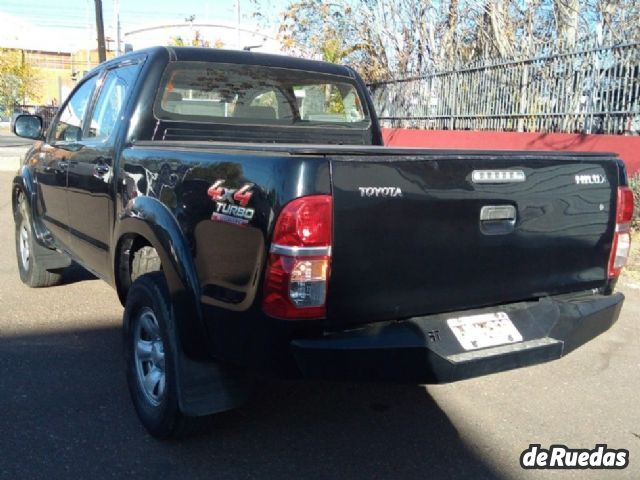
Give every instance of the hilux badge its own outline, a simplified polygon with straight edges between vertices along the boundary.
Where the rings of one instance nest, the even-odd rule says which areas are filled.
[[[599,174],[581,174],[579,175],[575,175],[575,183],[579,185],[586,184],[602,184],[606,183],[606,176]]]

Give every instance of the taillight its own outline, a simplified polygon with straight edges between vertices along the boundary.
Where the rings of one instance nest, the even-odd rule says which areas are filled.
[[[299,319],[322,318],[326,316],[326,298],[330,269],[332,234],[332,197],[328,195],[314,195],[296,199],[286,205],[280,214],[275,226],[265,278],[263,304],[263,311],[270,316],[285,319]]]
[[[630,233],[630,223],[632,219],[634,206],[633,193],[631,189],[627,187],[618,187],[617,193],[616,214],[616,222],[615,229],[610,256],[608,272],[610,279],[620,275],[622,268],[626,265],[630,250],[630,244],[631,240]]]

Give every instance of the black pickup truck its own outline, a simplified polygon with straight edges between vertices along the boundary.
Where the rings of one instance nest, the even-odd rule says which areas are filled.
[[[24,115],[15,120],[15,134],[36,140],[13,182],[13,209],[16,227],[16,252],[21,279],[29,286],[40,287],[57,283],[62,269],[75,261],[114,287],[124,307],[124,345],[128,386],[141,422],[158,437],[181,435],[205,425],[204,418],[238,405],[246,398],[254,372],[268,372],[290,377],[426,383],[449,382],[557,359],[608,329],[617,320],[624,297],[613,290],[630,248],[629,223],[634,206],[623,163],[612,154],[404,149],[383,147],[379,125],[366,87],[353,69],[333,64],[246,52],[164,47],[130,53],[100,65],[81,79],[45,133],[39,117]]]

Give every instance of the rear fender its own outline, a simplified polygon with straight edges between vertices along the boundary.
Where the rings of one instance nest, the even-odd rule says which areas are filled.
[[[136,197],[122,214],[116,227],[115,238],[119,239],[118,248],[114,250],[114,255],[119,255],[121,241],[131,235],[138,235],[146,239],[157,252],[160,258],[178,324],[179,340],[185,353],[197,356],[203,355],[207,350],[207,335],[204,325],[199,301],[200,295],[199,284],[190,249],[179,225],[170,210],[157,199],[146,197]],[[119,279],[117,285],[119,293],[123,287]],[[119,259],[114,257],[114,266]]]
[[[208,415],[236,407],[245,401],[249,391],[249,386],[245,372],[211,360],[211,344],[205,329],[200,304],[200,288],[190,248],[177,221],[169,209],[157,199],[150,197],[137,197],[125,210],[117,226],[116,238],[120,239],[116,253],[120,250],[121,241],[132,235],[143,236],[158,253],[169,291],[177,332],[176,346],[178,350],[175,358],[178,386],[178,399],[182,413],[194,416]],[[122,285],[117,285],[119,293]]]
[[[19,217],[18,208],[18,199],[19,193],[23,193],[29,209],[31,209],[33,193],[34,192],[31,175],[28,169],[23,167],[22,171],[14,177],[12,184],[13,184],[12,191],[12,208],[14,220],[17,222]]]

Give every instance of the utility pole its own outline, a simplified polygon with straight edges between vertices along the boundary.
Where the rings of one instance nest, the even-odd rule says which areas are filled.
[[[236,0],[236,31],[237,49],[241,49],[242,47],[240,33],[241,17],[240,0]]]
[[[85,0],[85,9],[86,23],[88,27],[88,31],[89,43],[86,44],[87,48],[85,49],[86,55],[86,72],[91,71],[91,45],[95,39],[91,25],[90,4],[90,0]],[[80,79],[82,76],[80,74]],[[62,101],[62,96],[60,100]]]
[[[102,0],[95,0],[95,4],[96,20],[98,48],[99,62],[101,63],[106,60],[106,53],[104,33],[104,26],[102,8]]]
[[[119,4],[119,0],[114,0],[114,9],[116,29],[116,55],[121,55],[121,30],[120,17]]]
[[[189,23],[189,33],[190,37],[188,42],[187,45],[189,46],[193,46],[194,42],[193,24],[195,20],[195,14],[190,15],[190,16],[185,18],[185,22]]]

